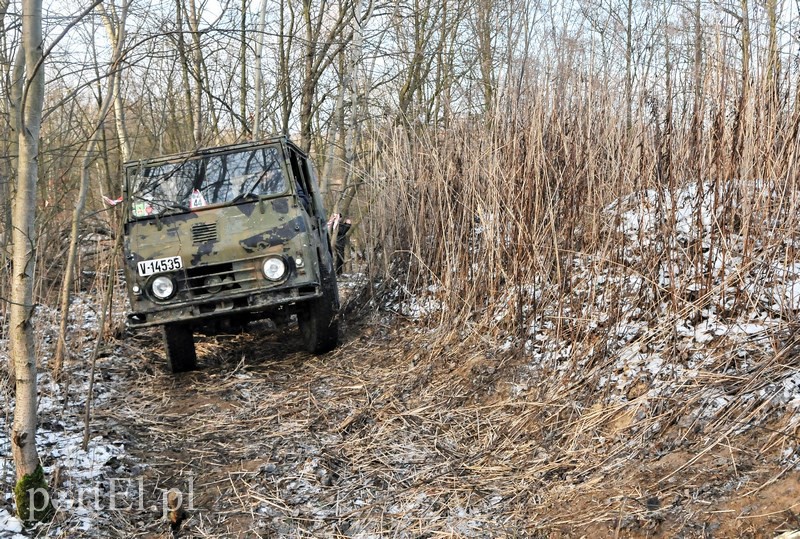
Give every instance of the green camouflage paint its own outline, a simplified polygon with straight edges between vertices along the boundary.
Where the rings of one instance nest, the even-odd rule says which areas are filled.
[[[176,322],[193,322],[245,313],[258,316],[300,311],[305,303],[321,296],[321,266],[332,267],[324,212],[313,172],[305,162],[306,156],[283,136],[261,143],[226,146],[125,164],[126,183],[125,190],[126,221],[124,243],[125,273],[131,310],[128,316],[129,326],[140,327]],[[286,190],[278,195],[248,195],[237,200],[192,208],[169,208],[158,216],[154,202],[138,200],[129,181],[147,167],[161,166],[264,148],[275,148],[284,159],[278,164],[286,178]],[[288,269],[285,277],[273,282],[264,275],[262,264],[269,257],[279,257]],[[139,262],[180,257],[182,268],[172,269],[173,261],[149,275],[139,275]],[[153,280],[161,276],[169,277],[176,288],[174,295],[160,301],[152,292]],[[298,195],[296,181],[302,181],[311,194],[312,203],[307,208]],[[152,214],[145,215],[145,208],[150,208]]]

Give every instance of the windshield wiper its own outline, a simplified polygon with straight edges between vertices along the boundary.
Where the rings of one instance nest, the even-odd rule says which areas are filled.
[[[235,203],[245,199],[249,199],[252,198],[256,200],[263,200],[262,196],[266,193],[256,194],[255,192],[269,174],[275,172],[280,172],[277,161],[274,157],[265,166],[263,170],[259,175],[257,179],[249,190],[238,195],[231,200],[230,203]]]
[[[182,204],[176,203],[171,203],[158,212],[158,216],[163,216],[183,212],[188,212],[192,211],[190,208]]]
[[[232,199],[229,203],[234,203],[238,202],[242,200],[249,199],[260,200],[261,196],[255,193],[256,189],[259,187],[269,171],[269,169],[266,169],[259,174],[258,179],[254,183],[250,189],[245,192],[241,193]]]
[[[193,211],[184,205],[177,203],[168,203],[164,208],[155,214],[155,219],[156,225],[158,230],[161,231],[163,226],[161,218],[175,213],[186,212]]]
[[[250,191],[240,194],[235,197],[229,202],[232,204],[246,199],[259,200],[260,196],[254,193],[254,189],[251,189]]]

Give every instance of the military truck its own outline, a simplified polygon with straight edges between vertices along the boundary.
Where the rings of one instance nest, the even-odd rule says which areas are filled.
[[[195,331],[213,324],[239,326],[259,317],[285,321],[295,314],[306,348],[315,355],[329,351],[337,346],[339,298],[326,220],[313,164],[304,152],[283,135],[259,142],[234,144],[124,163],[124,242],[125,274],[130,305],[127,321],[130,329],[161,325],[168,367],[173,373],[196,369]]]

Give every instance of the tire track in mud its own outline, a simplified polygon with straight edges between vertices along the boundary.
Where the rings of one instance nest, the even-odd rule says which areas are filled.
[[[126,344],[132,355],[141,354],[142,369],[125,377],[131,388],[120,387],[126,394],[124,407],[98,409],[98,421],[116,425],[129,439],[128,451],[143,467],[144,510],[121,514],[126,536],[151,537],[168,533],[164,496],[168,489],[180,490],[188,513],[181,527],[180,537],[273,537],[322,536],[374,537],[390,533],[419,532],[421,526],[477,537],[490,526],[488,516],[475,518],[471,504],[489,510],[493,502],[477,497],[467,503],[460,488],[451,485],[467,474],[467,457],[457,443],[442,434],[450,428],[440,419],[419,415],[398,400],[406,399],[430,374],[429,368],[396,373],[404,353],[384,338],[350,334],[336,351],[316,358],[303,352],[297,327],[278,329],[267,323],[252,326],[246,334],[197,338],[200,370],[174,376],[167,373],[155,334],[142,338],[146,345]]]

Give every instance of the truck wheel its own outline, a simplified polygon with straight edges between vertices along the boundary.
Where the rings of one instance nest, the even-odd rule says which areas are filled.
[[[326,353],[334,349],[338,343],[338,321],[336,317],[338,306],[338,292],[335,277],[330,271],[323,271],[322,284],[323,296],[309,303],[305,311],[298,313],[298,322],[306,350],[315,355]]]
[[[163,339],[168,368],[173,373],[179,373],[193,370],[197,368],[196,353],[193,338],[192,328],[188,325],[175,323],[162,325],[163,333]]]

